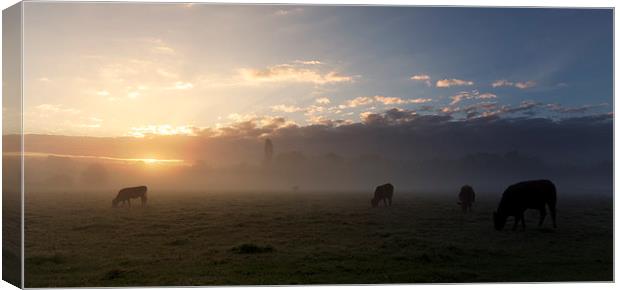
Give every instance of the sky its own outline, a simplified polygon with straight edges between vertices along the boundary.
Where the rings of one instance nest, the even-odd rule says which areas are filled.
[[[102,137],[168,135],[224,135],[249,123],[254,128],[301,128],[313,125],[336,127],[370,123],[389,119],[392,124],[422,116],[448,118],[452,122],[471,122],[493,118],[509,119],[538,118],[561,120],[613,114],[613,10],[385,7],[300,6],[181,4],[74,3],[29,2],[24,5],[24,133]]]

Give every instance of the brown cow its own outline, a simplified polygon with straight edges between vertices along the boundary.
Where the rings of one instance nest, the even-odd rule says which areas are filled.
[[[371,200],[371,204],[373,207],[377,207],[380,201],[383,200],[384,201],[384,205],[387,206],[389,200],[389,205],[391,206],[394,189],[393,185],[389,183],[388,183],[376,187],[376,188],[373,199]]]
[[[471,212],[472,204],[474,203],[475,199],[475,193],[473,189],[470,185],[465,185],[461,187],[461,188],[458,196],[459,200],[458,204],[460,205],[464,213],[465,212]]]
[[[116,198],[112,202],[112,204],[115,208],[119,202],[125,203],[126,201],[128,204],[130,208],[131,206],[130,199],[139,198],[141,199],[141,205],[145,207],[147,200],[147,186],[137,186],[139,187],[122,188],[119,192]]]

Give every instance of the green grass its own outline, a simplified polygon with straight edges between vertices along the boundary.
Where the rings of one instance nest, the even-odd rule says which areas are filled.
[[[185,193],[151,192],[148,208],[110,208],[110,201],[113,196],[91,193],[47,195],[29,194],[26,203],[25,275],[26,287],[201,285],[309,284],[368,283],[567,281],[612,281],[613,275],[612,201],[603,198],[580,199],[561,196],[558,206],[558,230],[551,229],[549,218],[541,229],[536,227],[537,212],[527,212],[527,231],[494,231],[491,222],[491,214],[499,197],[481,194],[472,214],[462,214],[453,197],[440,197],[397,194],[391,208],[370,208],[370,194],[237,193]]]

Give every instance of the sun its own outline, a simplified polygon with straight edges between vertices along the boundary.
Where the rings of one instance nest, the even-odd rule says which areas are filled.
[[[147,164],[153,164],[158,162],[158,160],[156,159],[142,159],[142,161],[143,161]]]
[[[122,159],[128,161],[140,162],[149,165],[156,165],[175,164],[184,164],[184,160],[178,159],[167,159],[147,158],[135,158],[131,159]]]

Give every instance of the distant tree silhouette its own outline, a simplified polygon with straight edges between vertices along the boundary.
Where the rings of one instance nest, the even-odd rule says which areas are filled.
[[[273,155],[274,151],[272,142],[268,137],[265,141],[264,146],[264,158],[263,163],[265,166],[269,166],[271,164],[273,157]]]
[[[83,183],[96,186],[101,186],[106,184],[108,180],[108,173],[106,169],[102,164],[97,163],[93,163],[88,166],[85,169],[82,173],[81,177]]]

